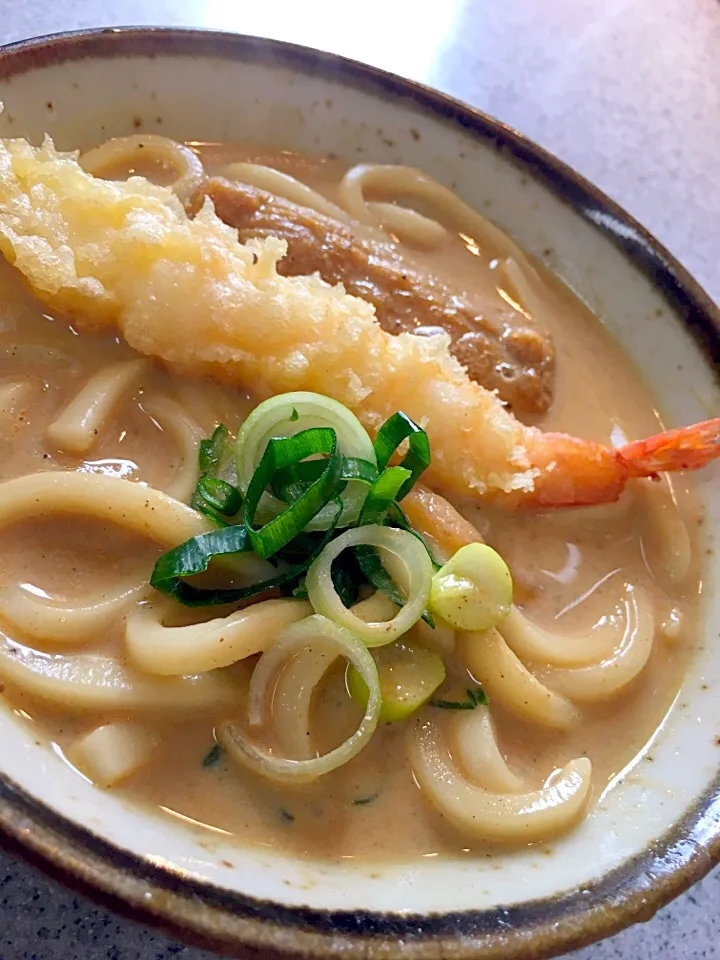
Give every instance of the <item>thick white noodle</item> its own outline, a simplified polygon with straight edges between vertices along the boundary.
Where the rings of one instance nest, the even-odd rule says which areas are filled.
[[[454,739],[453,753],[466,776],[475,784],[492,793],[519,793],[525,789],[524,781],[511,770],[497,743],[497,737],[490,710],[488,706],[479,706],[474,711],[462,712],[449,720],[451,743]]]
[[[155,752],[162,742],[160,735],[148,727],[132,721],[120,721],[100,726],[78,738],[68,751],[68,760],[99,786],[110,787],[125,779],[149,762]]]
[[[409,741],[411,761],[416,778],[425,795],[441,813],[465,835],[496,842],[530,843],[545,840],[567,831],[581,818],[585,810],[590,788],[591,763],[586,757],[569,762],[550,785],[527,793],[493,793],[469,782],[457,769],[444,745],[436,722],[418,722]]]
[[[69,513],[112,522],[128,530],[171,547],[177,546],[186,540],[213,529],[207,518],[178,501],[155,489],[138,483],[111,476],[70,471],[49,471],[20,477],[0,483],[0,527],[35,517]]]
[[[0,384],[0,435],[7,435],[14,424],[20,411],[27,403],[32,393],[32,384],[28,381],[11,381]]]
[[[69,373],[80,373],[82,366],[80,360],[53,344],[47,344],[40,342],[6,342],[0,344],[0,357],[12,360],[15,365],[29,365],[42,368],[46,378],[51,367],[59,366]]]
[[[442,657],[451,656],[455,647],[455,630],[437,619],[433,627],[419,618],[406,635],[408,639],[416,640],[419,644],[437,653]],[[355,604],[352,608],[352,612],[366,623],[391,620],[398,613],[399,607],[385,594],[378,591],[365,600]],[[387,572],[403,593],[407,595],[409,588],[407,570],[403,563],[394,555],[380,548],[378,552]]]
[[[603,616],[584,634],[568,635],[546,629],[532,622],[514,605],[509,615],[498,628],[511,650],[525,663],[541,664],[553,667],[575,667],[601,663],[613,655],[634,622],[635,600],[629,592],[616,606],[615,613]]]
[[[517,300],[529,319],[540,320],[548,311],[547,300],[543,301],[543,293],[539,288],[542,284],[536,272],[525,257],[521,266],[514,257],[507,257],[501,263],[500,270],[511,284]]]
[[[91,378],[87,382],[55,420],[47,427],[46,434],[49,440],[65,452],[81,455],[90,449],[115,409],[129,392],[138,386],[143,375],[149,367],[146,360],[130,360],[112,364],[103,368]]]
[[[668,477],[664,476],[656,483],[639,485],[639,501],[644,517],[642,540],[645,562],[658,582],[672,590],[686,579],[692,559],[692,543],[688,529],[679,511],[672,485]]]
[[[144,605],[136,609],[127,620],[125,632],[125,644],[131,659],[137,667],[147,673],[166,676],[201,673],[230,665],[240,660],[266,650],[284,628],[310,615],[312,611],[310,604],[304,601],[287,598],[269,600],[251,605],[228,616],[190,625],[169,627],[163,625],[163,616],[169,606],[161,602]]]
[[[436,248],[448,239],[448,231],[439,223],[410,208],[403,207],[394,203],[378,202],[370,202],[366,205],[376,218],[382,229],[396,237],[399,241],[412,245],[430,249]]]
[[[638,503],[637,494],[642,484],[627,485],[618,500],[613,502],[553,511],[552,516],[553,527],[575,532],[580,527],[596,525],[596,529],[602,530],[610,523],[629,518],[637,512]]]
[[[292,658],[279,676],[272,700],[273,729],[282,752],[293,760],[310,760],[317,755],[311,729],[311,705],[318,687],[329,668],[338,660],[338,651],[330,645],[317,642]]]
[[[425,548],[416,537],[406,531],[372,524],[349,529],[327,545],[310,567],[306,576],[306,586],[311,603],[316,611],[357,634],[369,648],[387,644],[408,631],[420,618],[427,605],[433,568],[432,563]],[[331,573],[333,563],[344,550],[361,545],[368,545],[376,548],[397,558],[407,571],[399,585],[406,588],[406,602],[390,620],[366,622],[352,610],[345,607],[333,584]]]
[[[0,484],[0,527],[34,517],[71,513],[113,522],[126,529],[172,547],[213,528],[207,518],[181,503],[150,487],[113,477],[69,471],[51,471],[18,478]],[[42,660],[43,655],[27,651],[28,668],[20,672],[18,682],[33,687],[34,692],[62,700],[67,683],[62,683],[63,677],[71,677],[68,700],[91,701],[97,695],[99,706],[123,706],[112,691],[132,687],[128,707],[132,706],[133,689],[138,688],[137,700],[152,698],[151,681],[136,681],[110,658],[95,657]],[[8,588],[3,595],[2,606],[8,617],[29,634],[58,642],[72,642],[102,628],[100,624],[120,615],[123,606],[139,596],[141,589],[140,584],[129,591],[85,604],[62,604],[35,598],[18,588]],[[8,679],[8,667],[20,664],[6,651],[0,673]]]
[[[421,619],[415,625],[410,632],[410,636],[423,646],[437,653],[443,657],[451,656],[454,651],[456,634],[452,628],[436,620],[434,627],[430,627],[426,622]]]
[[[205,434],[202,427],[189,415],[184,407],[168,397],[156,397],[143,401],[142,405],[144,410],[158,425],[162,430],[170,435],[178,446],[182,460],[181,466],[174,468],[172,478],[166,486],[165,493],[181,501],[189,501],[198,479],[198,454],[200,442]]]
[[[100,594],[95,598],[88,598],[83,601],[63,601],[40,596],[18,584],[10,584],[0,592],[0,614],[25,634],[41,641],[60,646],[70,646],[84,643],[96,637],[119,620],[125,610],[140,599],[150,590],[149,585],[146,581],[139,584]]]
[[[377,591],[370,596],[355,603],[351,608],[353,614],[365,623],[386,622],[394,618],[400,609],[386,594],[381,591]]]
[[[628,591],[626,599],[626,627],[623,636],[612,654],[598,663],[589,666],[563,669],[553,668],[542,668],[537,671],[537,678],[562,695],[580,702],[593,702],[609,699],[617,694],[634,680],[646,666],[652,650],[654,635],[654,617],[650,600],[645,591],[637,586]]]
[[[674,607],[669,610],[667,615],[661,622],[658,628],[664,640],[670,645],[675,644],[680,637],[684,618],[683,612],[678,607]]]
[[[242,728],[232,723],[222,723],[217,732],[218,740],[236,761],[273,780],[298,783],[311,781],[346,763],[359,753],[370,740],[378,724],[381,705],[380,687],[375,662],[364,644],[349,631],[324,617],[315,614],[287,628],[262,656],[252,676],[249,694],[248,720],[251,726],[261,725],[269,691],[281,666],[292,657],[303,654],[308,648],[314,651],[320,649],[344,657],[355,666],[370,691],[365,713],[356,731],[340,745],[323,755],[299,760],[281,757],[251,741]]]
[[[419,200],[432,211],[437,221],[444,226],[470,236],[490,253],[497,256],[514,258],[523,271],[527,270],[532,274],[532,268],[525,254],[505,233],[463,201],[457,194],[429,176],[414,168],[394,165],[361,164],[352,168],[345,174],[339,189],[340,201],[347,212],[362,224],[378,227],[378,219],[365,198],[366,191],[375,191],[393,199],[410,198]]]
[[[222,422],[226,409],[226,405],[221,405],[217,396],[218,392],[223,389],[220,385],[200,384],[196,383],[191,380],[185,380],[177,385],[177,393],[184,408],[188,410],[192,410],[193,416],[202,426],[204,435],[210,435],[218,424]]]
[[[347,224],[351,221],[344,209],[329,201],[320,193],[290,175],[268,166],[247,162],[236,162],[230,164],[222,171],[222,175],[228,179],[240,181],[289,200],[294,203],[312,209],[321,214]]]
[[[79,159],[80,165],[93,176],[100,177],[122,166],[133,167],[155,162],[174,173],[174,180],[168,185],[182,201],[186,201],[204,179],[205,171],[199,158],[190,148],[167,137],[151,134],[138,134],[124,137],[113,138],[82,154]]]
[[[110,657],[90,655],[52,656],[29,649],[4,637],[0,641],[0,675],[7,682],[14,683],[36,696],[56,701],[69,708],[84,709],[159,709],[164,708],[193,709],[219,702],[234,703],[237,698],[237,690],[226,678],[210,675],[157,680],[137,675]],[[72,513],[109,521],[171,547],[212,528],[206,518],[182,504],[151,488],[120,479],[101,475],[51,471],[13,479],[0,484],[0,526],[38,516]]]
[[[567,730],[579,722],[580,713],[567,698],[545,686],[527,669],[511,650],[496,628],[482,633],[457,633],[457,651],[470,672],[482,685],[492,702],[496,702],[523,719],[557,730]]]
[[[123,666],[113,657],[93,654],[53,655],[38,652],[0,634],[0,676],[3,680],[38,698],[55,703],[68,710],[104,711],[108,710],[135,711],[193,710],[214,707],[237,705],[241,698],[238,686],[230,677],[219,674],[166,678],[150,678]]]

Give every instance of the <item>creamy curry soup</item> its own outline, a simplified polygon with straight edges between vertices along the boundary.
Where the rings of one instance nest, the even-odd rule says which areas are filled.
[[[701,579],[697,508],[685,475],[632,479],[711,460],[718,446],[706,429],[702,457],[645,462],[646,450],[624,444],[662,429],[652,398],[631,363],[579,299],[489,223],[405,168],[347,168],[340,160],[229,144],[192,144],[192,152],[162,139],[135,137],[85,154],[81,164],[6,141],[2,149],[38,164],[21,176],[56,189],[56,177],[68,175],[56,209],[64,246],[50,237],[54,258],[74,252],[74,270],[87,278],[113,247],[94,253],[74,219],[97,190],[116,189],[101,200],[121,218],[140,211],[119,263],[83,285],[42,283],[35,271],[47,248],[31,244],[45,230],[0,214],[1,247],[12,262],[0,265],[0,479],[31,478],[24,490],[4,484],[0,545],[0,669],[5,699],[83,775],[147,808],[260,845],[327,859],[394,860],[495,850],[498,845],[543,841],[573,827],[649,746],[676,698],[696,634]],[[203,292],[210,267],[193,259],[182,233],[211,215],[206,197],[253,254],[239,270],[259,304],[276,282],[291,300],[311,273],[373,304],[383,339],[416,337],[443,353],[442,375],[522,437],[502,453],[509,481],[491,463],[479,481],[443,447],[461,412],[420,391],[424,371],[395,390],[398,369],[385,359],[390,404],[369,412],[357,369],[327,370],[327,395],[344,404],[342,416],[319,391],[290,394],[282,416],[261,405],[257,427],[240,428],[262,399],[288,394],[290,379],[276,373],[287,360],[269,352],[259,374],[222,366],[235,343],[210,297],[206,312],[220,348],[202,363],[171,348],[205,323]],[[299,503],[335,456],[315,438],[284,474],[270,472],[253,526],[242,519],[269,440],[335,427],[346,470],[360,468],[347,436],[369,449],[369,479],[338,482],[320,506],[338,523],[303,524],[278,548],[215,557],[208,572],[187,580],[208,600],[191,607],[149,586],[154,565],[171,550],[212,530],[244,534]],[[383,497],[370,437],[397,410],[414,419],[417,437],[429,436],[430,465],[424,476],[406,475],[414,490],[401,498],[400,474],[384,473],[391,495]],[[151,276],[145,251],[154,245],[200,288],[196,317],[178,316],[166,349],[142,339],[157,321],[142,303],[163,303],[163,265]],[[341,578],[317,573],[323,552],[351,530],[372,531],[344,569],[350,597],[335,621]],[[215,592],[284,576],[296,564],[300,572],[279,586],[225,604]],[[598,442],[572,453],[525,424]],[[203,445],[206,486],[198,494],[200,441],[227,427],[215,461]],[[322,344],[309,352],[290,328],[298,368],[326,363]],[[204,249],[237,243],[213,221]],[[500,457],[490,436],[477,434],[475,458]],[[135,270],[144,300],[130,300],[123,285]],[[152,195],[133,175],[172,187]],[[70,480],[64,488],[44,486],[46,471]],[[0,184],[2,210],[9,211],[8,191],[29,186]],[[260,329],[244,354],[264,350]],[[302,289],[306,300],[324,285],[315,279]],[[397,634],[391,624],[405,612],[410,622]],[[277,236],[288,243],[270,264]],[[533,454],[538,435],[551,452]],[[368,309],[346,296],[349,312]],[[298,374],[298,391],[315,386]]]

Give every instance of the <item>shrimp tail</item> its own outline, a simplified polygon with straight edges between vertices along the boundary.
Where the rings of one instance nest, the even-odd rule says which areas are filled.
[[[540,508],[583,506],[614,502],[621,496],[629,478],[655,478],[659,473],[702,468],[720,456],[720,418],[689,426],[671,430],[615,448],[594,442],[554,433],[543,433],[532,429],[528,431],[528,445],[532,463],[539,471],[532,491],[517,498],[518,505]]]
[[[670,430],[643,440],[633,442],[620,447],[617,452],[627,466],[630,477],[655,477],[658,473],[682,470],[692,470],[704,467],[720,456],[720,417],[691,426]]]

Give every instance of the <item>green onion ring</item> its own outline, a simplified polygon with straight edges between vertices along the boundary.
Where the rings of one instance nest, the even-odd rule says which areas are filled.
[[[263,708],[267,703],[269,689],[281,665],[291,657],[299,655],[308,647],[325,647],[329,654],[344,656],[358,671],[370,692],[364,715],[357,729],[344,743],[322,756],[306,760],[295,760],[279,757],[264,750],[252,742],[238,725],[226,721],[218,727],[218,739],[231,758],[272,780],[298,783],[311,781],[345,764],[359,753],[369,742],[378,724],[381,706],[380,686],[376,665],[365,645],[351,632],[324,617],[315,614],[283,630],[274,642],[262,656],[253,673],[249,694],[249,721],[251,726],[257,726],[263,722]]]
[[[309,392],[295,392],[276,396],[260,404],[249,416],[239,431],[236,443],[236,456],[238,485],[245,494],[270,439],[288,437],[313,427],[333,428],[337,434],[339,451],[344,458],[364,460],[375,466],[375,452],[369,436],[356,417],[343,405],[322,395]],[[351,479],[340,496],[343,504],[343,512],[338,526],[347,526],[356,522],[366,493],[366,484]],[[269,492],[265,492],[258,503],[258,518],[268,520],[284,510],[285,504]],[[335,516],[332,509],[324,508],[306,525],[309,531],[326,529]]]
[[[345,484],[341,477],[342,459],[337,448],[337,435],[332,428],[311,428],[291,437],[271,439],[249,484],[243,506],[243,520],[255,553],[264,558],[271,557],[303,531],[317,514],[342,492]],[[259,528],[254,526],[255,514],[264,492],[278,471],[291,466],[314,454],[327,454],[320,475],[289,504],[284,504],[284,510]]]
[[[420,541],[405,531],[373,524],[348,530],[330,542],[311,565],[306,576],[306,585],[309,598],[316,612],[353,631],[369,647],[382,645],[391,642],[409,630],[421,617],[428,601],[433,568],[427,552]],[[332,575],[332,562],[346,549],[365,545],[391,553],[403,563],[407,572],[407,596],[402,607],[394,618],[387,622],[365,623],[345,607],[333,584]]]
[[[199,480],[196,487],[193,500],[199,500],[206,506],[224,517],[232,517],[238,512],[242,505],[242,498],[240,493],[235,487],[223,480],[209,475],[204,475]]]
[[[409,450],[399,465],[410,471],[410,476],[400,489],[396,499],[400,500],[408,494],[423,472],[429,467],[431,460],[429,440],[425,431],[411,420],[406,414],[399,412],[389,418],[379,429],[374,442],[374,447],[379,471],[384,470],[396,450],[406,438],[409,442]]]

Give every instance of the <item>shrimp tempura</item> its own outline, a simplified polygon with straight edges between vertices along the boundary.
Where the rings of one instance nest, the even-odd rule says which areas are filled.
[[[450,352],[447,334],[424,337],[384,333],[371,305],[313,276],[282,277],[275,269],[287,246],[276,237],[239,243],[236,232],[221,222],[208,202],[192,221],[172,192],[138,177],[119,183],[94,178],[82,170],[75,155],[58,153],[49,139],[40,148],[20,140],[0,140],[0,251],[22,272],[42,302],[83,330],[119,329],[130,346],[189,374],[208,374],[249,389],[262,398],[290,390],[311,390],[334,398],[353,410],[370,431],[399,409],[426,428],[434,451],[427,481],[455,494],[545,505],[598,502],[617,498],[628,477],[650,475],[658,470],[700,466],[720,454],[720,422],[688,429],[670,443],[673,456],[642,456],[635,443],[633,461],[603,445],[525,427],[508,412],[495,394],[472,382]],[[654,440],[653,452],[669,450]]]

